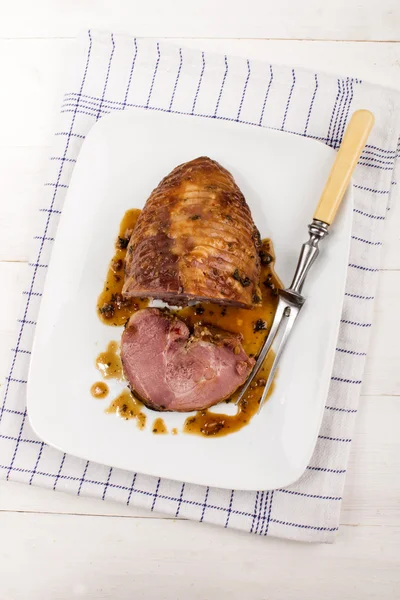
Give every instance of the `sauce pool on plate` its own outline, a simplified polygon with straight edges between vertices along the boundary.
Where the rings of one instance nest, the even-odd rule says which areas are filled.
[[[138,209],[131,209],[126,212],[121,222],[118,236],[115,243],[115,253],[110,263],[103,289],[98,298],[97,305],[97,310],[99,317],[103,323],[107,325],[118,326],[124,325],[134,311],[147,307],[149,303],[149,299],[124,299],[122,296],[122,289],[124,282],[124,266],[128,243],[132,232],[142,211]]]
[[[152,432],[155,434],[167,434],[168,430],[163,419],[161,418],[157,418],[154,422],[152,428]]]
[[[105,412],[109,413],[116,414],[126,420],[132,419],[136,419],[137,427],[140,429],[144,429],[146,425],[146,414],[142,411],[143,407],[142,403],[133,397],[133,396],[127,388],[116,398],[112,402]]]
[[[119,344],[115,341],[111,341],[108,345],[106,351],[99,354],[96,360],[96,365],[99,370],[104,378],[107,379],[113,378],[123,380],[123,372],[121,359],[119,353]]]
[[[92,396],[95,398],[102,399],[108,395],[109,391],[109,389],[106,383],[102,382],[95,382],[91,387],[90,391]]]

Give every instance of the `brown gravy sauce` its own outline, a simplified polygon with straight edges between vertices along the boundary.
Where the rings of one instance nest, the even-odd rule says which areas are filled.
[[[95,382],[91,387],[90,391],[92,396],[97,399],[101,399],[105,398],[108,394],[109,393],[109,389],[106,383],[102,382]]]
[[[115,244],[115,253],[110,263],[103,289],[97,301],[97,312],[102,322],[107,325],[118,326],[124,325],[131,315],[139,309],[147,307],[149,303],[149,299],[130,299],[124,300],[122,297],[122,289],[124,281],[124,267],[127,245],[129,241],[130,235],[136,224],[141,212],[139,209],[131,209],[126,212],[121,222],[119,232]]]
[[[262,294],[259,303],[249,310],[230,306],[222,306],[210,303],[201,303],[175,311],[176,315],[185,320],[190,328],[196,323],[214,326],[235,333],[241,333],[243,337],[243,347],[250,356],[256,357],[262,346],[273,320],[278,300],[277,288],[283,287],[274,270],[275,257],[271,240],[266,239],[262,241],[260,286]],[[121,223],[115,246],[115,254],[110,264],[103,290],[97,301],[97,311],[100,319],[105,325],[123,326],[134,312],[149,305],[149,299],[124,300],[121,293],[124,281],[124,264],[126,253],[126,248],[141,211],[137,208],[126,211]],[[218,413],[211,410],[198,411],[195,415],[187,418],[183,428],[185,433],[220,437],[238,431],[248,424],[257,412],[274,353],[270,352],[262,369],[257,376],[255,384],[237,406],[236,415],[223,414],[223,402],[219,406],[222,412]],[[126,389],[112,402],[106,412],[115,413],[125,419],[136,419],[139,428],[144,429],[146,422],[146,415],[142,412],[143,404]],[[96,365],[105,379],[112,378],[123,380],[123,373],[118,342],[110,342],[105,352],[100,353],[96,360]],[[107,385],[97,381],[91,388],[91,394],[98,398],[104,398],[108,392]],[[153,434],[167,434],[168,430],[162,418],[156,418],[152,427]],[[100,395],[100,385],[107,387],[107,393]],[[225,403],[234,403],[237,392]],[[179,431],[174,427],[170,432],[175,436]],[[274,382],[268,393],[267,398],[272,394]],[[97,396],[93,391],[97,389]]]
[[[115,399],[111,403],[105,412],[116,414],[125,420],[136,419],[136,422],[139,429],[143,430],[146,425],[146,414],[142,411],[143,407],[142,403],[135,398],[133,396],[127,388]]]
[[[154,422],[152,428],[152,432],[155,434],[167,434],[168,430],[163,419],[161,418],[157,418]]]
[[[105,352],[100,353],[96,359],[96,365],[98,369],[101,373],[104,379],[108,379],[112,378],[122,380],[123,378],[123,372],[121,359],[119,353],[119,343],[115,341],[110,341]]]

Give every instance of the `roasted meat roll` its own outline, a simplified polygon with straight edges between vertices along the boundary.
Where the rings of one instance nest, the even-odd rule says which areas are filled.
[[[160,182],[147,201],[129,242],[125,267],[125,282],[123,290],[124,297],[148,297],[161,299],[172,305],[183,305],[191,301],[206,301],[249,308],[260,300],[259,280],[260,274],[260,235],[253,221],[250,210],[243,195],[229,172],[215,161],[205,157],[200,157],[177,167]]]

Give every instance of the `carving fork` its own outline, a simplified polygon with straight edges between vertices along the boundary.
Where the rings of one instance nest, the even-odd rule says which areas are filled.
[[[342,142],[331,170],[309,228],[310,238],[302,247],[294,277],[290,287],[279,291],[279,299],[273,322],[270,330],[248,379],[242,388],[236,401],[237,405],[245,394],[262,366],[271,346],[276,352],[260,402],[259,413],[264,402],[273,379],[280,358],[286,345],[293,326],[306,299],[301,293],[306,276],[319,253],[319,242],[328,234],[328,230],[335,217],[351,178],[353,172],[363,150],[370,132],[374,123],[374,116],[368,110],[357,110],[353,114],[344,134]]]

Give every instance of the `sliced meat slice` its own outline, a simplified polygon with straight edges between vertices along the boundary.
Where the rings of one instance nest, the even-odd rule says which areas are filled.
[[[125,267],[126,273],[123,294],[127,297],[144,297],[161,298],[170,304],[181,305],[191,300],[204,300],[250,308],[261,296],[259,288],[260,268],[260,235],[252,219],[251,213],[244,197],[231,174],[218,163],[206,157],[201,157],[177,167],[160,182],[147,201],[129,242]]]
[[[184,322],[168,312],[155,308],[148,308],[136,312],[130,319],[122,335],[121,350],[121,357],[125,375],[133,391],[137,393],[146,405],[154,410],[187,412],[207,408],[231,396],[234,391],[246,381],[255,360],[248,357],[241,344],[240,335],[197,325],[192,335]]]

